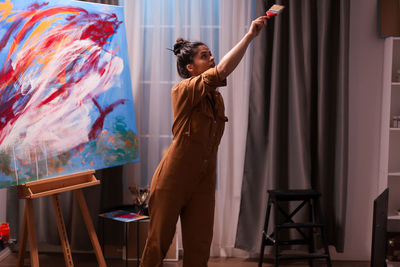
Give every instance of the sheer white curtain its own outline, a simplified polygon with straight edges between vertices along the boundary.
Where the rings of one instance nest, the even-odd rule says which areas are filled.
[[[249,97],[251,70],[251,61],[252,45],[250,47],[242,61],[235,70],[228,78],[228,86],[221,90],[225,102],[226,114],[229,120],[226,126],[224,135],[219,150],[217,173],[218,184],[216,194],[216,213],[214,227],[214,236],[211,253],[215,256],[247,256],[246,252],[234,248],[240,204],[241,190],[244,162],[247,128],[248,119]],[[246,33],[251,23],[255,5],[254,1],[230,0],[220,0],[220,28],[221,26],[219,47],[220,55],[225,55]]]
[[[172,138],[171,130],[172,124],[172,110],[170,94],[172,86],[181,80],[177,74],[175,57],[173,53],[165,48],[172,48],[177,38],[182,37],[189,40],[200,40],[207,44],[218,58],[219,23],[218,18],[219,2],[211,0],[146,0],[125,0],[126,26],[132,76],[133,90],[138,131],[141,163],[131,164],[125,168],[125,177],[129,178],[134,175],[135,182],[145,186],[150,182],[154,171],[161,159],[163,152],[170,145]]]
[[[126,166],[124,172],[126,184],[140,183],[143,187],[150,182],[154,171],[160,161],[163,152],[169,145],[171,141],[172,111],[170,95],[170,91],[173,85],[180,81],[176,71],[176,60],[174,54],[165,48],[171,48],[179,36],[192,41],[201,41],[207,44],[215,56],[217,61],[242,38],[248,27],[252,18],[253,1],[232,0],[125,0],[125,12],[128,43],[138,130],[141,162]],[[246,254],[233,248],[235,240],[237,221],[239,209],[247,126],[249,85],[251,69],[249,50],[243,61],[228,79],[228,87],[220,89],[225,99],[226,111],[229,121],[220,148],[220,153],[218,161],[218,186],[216,194],[216,210],[212,256],[245,256]]]

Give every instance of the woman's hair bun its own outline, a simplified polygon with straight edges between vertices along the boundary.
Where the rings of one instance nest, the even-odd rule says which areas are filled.
[[[189,42],[180,37],[176,40],[176,43],[174,44],[173,51],[175,55],[178,55],[185,44],[189,43]]]

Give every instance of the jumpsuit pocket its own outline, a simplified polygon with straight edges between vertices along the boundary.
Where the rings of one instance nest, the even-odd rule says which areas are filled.
[[[195,142],[200,143],[204,142],[208,140],[209,134],[211,128],[211,124],[213,120],[213,118],[212,114],[209,114],[199,109],[195,109],[191,115],[190,124],[190,139]]]

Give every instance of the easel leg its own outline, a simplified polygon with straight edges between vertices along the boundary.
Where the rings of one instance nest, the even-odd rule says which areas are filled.
[[[140,232],[139,228],[140,222],[139,220],[137,223],[137,267],[141,266],[140,265],[140,246],[139,248],[140,244]]]
[[[87,206],[83,193],[81,189],[78,189],[74,191],[74,192],[79,204],[86,226],[90,238],[97,258],[98,263],[100,267],[105,267],[106,265],[102,251],[95,231],[89,212]]]
[[[25,205],[24,212],[24,216],[23,221],[22,232],[20,238],[20,242],[18,255],[18,259],[17,266],[20,267],[24,266],[24,260],[26,248],[26,243],[28,234],[27,229],[27,208]]]
[[[73,267],[74,265],[71,253],[70,244],[69,246],[68,238],[65,226],[61,208],[59,200],[58,195],[52,195],[52,199],[53,205],[55,211],[60,239],[62,245],[65,262],[67,267]]]
[[[124,225],[125,223],[125,259],[126,267],[128,267],[129,263],[128,264],[129,259],[128,248],[128,243],[129,227],[129,223],[125,222]]]
[[[31,266],[34,267],[38,267],[39,265],[38,253],[37,242],[35,225],[35,221],[33,204],[33,200],[31,199],[26,199],[25,210],[26,208],[27,218],[27,226],[29,242],[30,250]]]

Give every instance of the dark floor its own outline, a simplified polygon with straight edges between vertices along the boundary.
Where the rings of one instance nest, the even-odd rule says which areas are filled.
[[[209,267],[258,267],[257,259],[224,258],[211,258],[209,262]],[[40,253],[39,258],[40,266],[43,267],[65,266],[63,255],[59,253]],[[79,267],[94,267],[98,266],[95,256],[90,254],[73,254],[74,266]],[[345,261],[337,261],[333,263],[333,267],[368,267],[370,266],[369,262]],[[13,253],[0,262],[0,266],[7,267],[16,266],[17,260],[17,254]],[[111,267],[122,266],[120,267],[126,266],[126,262],[121,260],[107,260],[107,266]],[[284,266],[305,267],[309,265],[305,262],[292,262],[281,265]],[[165,262],[164,267],[182,267],[182,262],[181,260],[177,262]],[[312,266],[318,267],[326,266],[325,262],[319,261]],[[262,267],[274,266],[270,260],[266,260]],[[137,265],[135,261],[130,261],[128,265],[130,267],[136,267]],[[24,266],[30,266],[30,260],[27,255]]]

